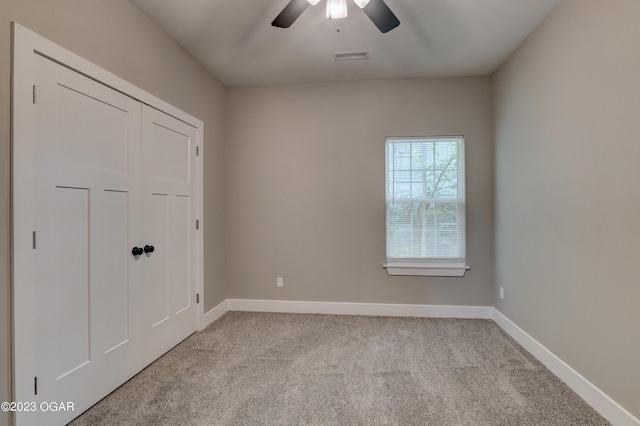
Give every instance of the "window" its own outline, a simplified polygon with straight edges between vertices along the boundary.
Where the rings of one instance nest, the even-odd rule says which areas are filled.
[[[466,270],[465,241],[464,137],[426,137],[422,138],[386,138],[386,193],[387,271],[392,275],[463,276]]]

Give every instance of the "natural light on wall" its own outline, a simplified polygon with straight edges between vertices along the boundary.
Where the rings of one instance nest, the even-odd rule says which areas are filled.
[[[465,201],[464,178],[464,137],[429,137],[425,138],[386,138],[386,198],[387,262],[385,266],[390,275],[463,276],[467,268],[465,250]]]

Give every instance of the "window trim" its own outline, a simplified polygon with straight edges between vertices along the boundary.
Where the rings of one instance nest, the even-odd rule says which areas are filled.
[[[438,202],[456,202],[462,207],[458,214],[458,225],[461,230],[459,244],[462,254],[459,258],[446,259],[428,258],[386,258],[387,263],[383,264],[389,275],[410,276],[428,276],[461,277],[470,269],[466,262],[466,190],[465,171],[466,167],[465,150],[465,140],[464,135],[450,135],[444,136],[400,137],[385,137],[385,144],[385,252],[387,252],[388,236],[389,229],[388,224],[389,204],[389,144],[397,141],[428,140],[445,140],[458,139],[457,163],[459,198],[450,200],[442,199],[432,200]],[[421,202],[426,200],[417,200]]]
[[[429,276],[452,277],[462,277],[470,267],[463,263],[442,264],[430,263],[402,263],[390,262],[383,265],[389,275],[394,276]]]

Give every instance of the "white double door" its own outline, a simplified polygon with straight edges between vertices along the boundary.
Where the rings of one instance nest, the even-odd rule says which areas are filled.
[[[47,59],[38,56],[37,100],[34,104],[36,145],[33,154],[36,215],[35,251],[35,305],[37,401],[69,401],[74,403],[74,412],[39,412],[39,424],[65,424],[196,330],[196,203],[195,128],[185,123]],[[131,249],[146,247],[148,252],[134,257]]]

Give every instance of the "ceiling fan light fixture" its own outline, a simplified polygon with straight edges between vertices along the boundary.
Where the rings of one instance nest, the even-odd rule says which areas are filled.
[[[339,19],[347,17],[347,5],[346,0],[327,0],[326,17],[330,19]]]
[[[372,4],[370,0],[354,0],[381,33],[386,33],[400,25],[400,22],[393,12],[388,7],[384,0],[375,0]],[[289,28],[302,14],[310,5],[313,6],[318,4],[321,0],[288,0],[290,1],[270,25],[280,28]],[[326,0],[327,4],[326,9],[326,17],[330,19],[338,19],[347,17],[347,0]],[[337,31],[340,31],[338,27]]]

